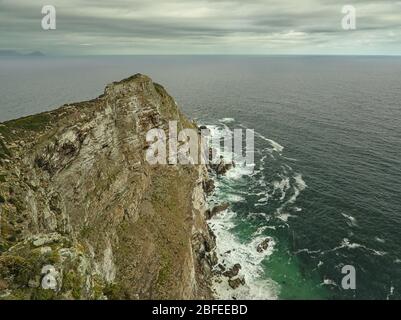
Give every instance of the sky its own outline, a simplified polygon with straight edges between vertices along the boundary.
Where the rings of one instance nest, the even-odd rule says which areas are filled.
[[[401,1],[379,0],[373,1],[367,0],[275,0],[71,0],[0,0],[0,50],[41,51],[49,55],[71,55],[190,54],[354,54],[401,55]],[[56,9],[56,30],[42,30],[41,21],[44,16],[41,12],[43,5],[53,5]],[[341,12],[344,5],[353,5],[356,10],[356,30],[346,30],[342,29],[342,20],[345,15]]]

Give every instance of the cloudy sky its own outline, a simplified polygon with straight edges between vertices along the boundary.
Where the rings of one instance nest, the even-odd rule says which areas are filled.
[[[344,0],[344,2],[337,0],[48,0],[44,1],[30,0],[0,0],[0,49],[12,49],[22,51],[39,50],[51,55],[66,54],[70,55],[105,54],[390,54],[395,55],[401,54],[401,1],[379,0]],[[53,31],[45,31],[41,29],[42,6],[47,4],[55,6],[57,14],[57,29]],[[357,11],[357,29],[353,31],[342,30],[342,6],[348,4],[353,5]]]

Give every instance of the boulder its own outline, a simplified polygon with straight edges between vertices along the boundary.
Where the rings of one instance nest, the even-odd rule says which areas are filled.
[[[208,156],[209,157],[208,160],[210,161],[214,161],[213,155],[217,155],[217,150],[214,148],[210,147],[209,149]]]
[[[220,204],[214,207],[213,208],[211,211],[211,215],[213,216],[223,211],[227,210],[230,206],[230,204],[228,203],[224,203]]]
[[[214,181],[212,179],[208,179],[208,180],[203,181],[203,188],[204,192],[208,195],[212,194],[215,188]]]
[[[223,272],[226,270],[225,266],[220,263],[219,263],[217,267]]]
[[[270,238],[267,238],[261,242],[257,247],[257,252],[261,253],[268,249],[269,245],[269,244],[271,240]]]
[[[228,171],[234,167],[235,167],[235,163],[234,162],[228,163],[227,164],[222,156],[221,155],[219,163],[213,164],[212,163],[211,167],[215,172],[218,175],[225,175]]]
[[[205,212],[206,219],[209,220],[219,213],[224,211],[228,209],[230,206],[230,204],[228,203],[225,203],[217,205],[211,209],[207,209]]]
[[[236,277],[238,275],[241,268],[241,265],[239,264],[235,264],[235,265],[223,273],[223,275],[227,277],[232,278]]]
[[[210,129],[207,128],[207,126],[202,125],[198,127],[198,131],[201,135],[202,131],[205,132],[205,131]]]
[[[232,278],[228,280],[229,285],[232,289],[236,289],[242,285],[245,285],[245,279],[241,277],[235,277],[237,278]]]

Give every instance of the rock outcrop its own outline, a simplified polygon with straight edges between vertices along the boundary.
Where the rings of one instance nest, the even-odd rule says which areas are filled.
[[[108,85],[103,95],[91,101],[65,105],[57,110],[6,122],[0,125],[0,298],[7,299],[201,299],[213,298],[210,286],[211,268],[217,262],[214,237],[205,220],[206,192],[212,192],[213,187],[205,166],[160,165],[152,166],[145,161],[146,133],[151,128],[167,129],[169,120],[177,120],[179,129],[197,127],[181,113],[164,88],[143,75],[136,75],[122,81]],[[54,286],[45,290],[46,283]]]
[[[267,238],[264,240],[259,244],[258,243],[257,249],[256,247],[257,252],[261,253],[265,251],[269,248],[269,245],[271,241],[271,238]]]
[[[210,166],[211,169],[215,172],[217,176],[225,175],[228,171],[234,167],[235,167],[235,163],[234,162],[228,163],[226,163],[223,156],[220,156],[220,160],[216,163],[212,163]]]
[[[227,210],[230,206],[230,204],[228,203],[223,203],[218,205],[217,205],[212,208],[213,209],[208,209],[205,214],[208,221],[209,220],[211,219],[218,214]]]

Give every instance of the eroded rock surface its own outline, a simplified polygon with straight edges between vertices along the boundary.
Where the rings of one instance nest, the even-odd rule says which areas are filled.
[[[0,297],[7,299],[47,299],[56,298],[79,299],[168,299],[211,298],[210,271],[216,261],[213,236],[205,221],[206,202],[205,191],[213,190],[205,167],[170,165],[151,166],[145,160],[146,132],[153,127],[168,129],[168,120],[177,120],[180,128],[197,128],[179,110],[164,88],[142,74],[108,85],[103,95],[92,101],[66,105],[57,110],[11,121],[0,124],[0,207],[1,212],[0,237]],[[42,267],[50,265],[56,269],[57,290],[44,290],[41,282],[43,278]]]

